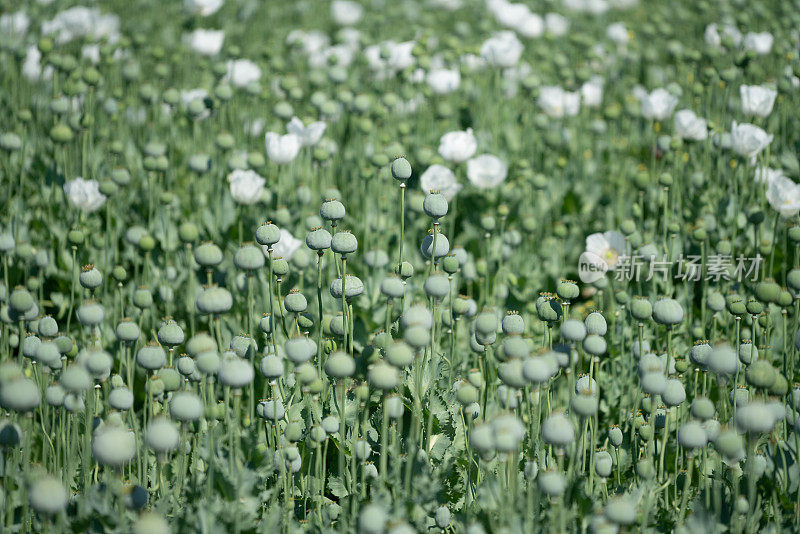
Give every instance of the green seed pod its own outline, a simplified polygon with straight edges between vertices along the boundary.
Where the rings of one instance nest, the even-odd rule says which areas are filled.
[[[426,293],[429,297],[440,300],[445,298],[450,293],[450,283],[448,277],[444,275],[434,274],[427,278],[423,286]]]
[[[52,368],[60,364],[61,353],[60,352],[57,345],[51,341],[44,341],[37,346],[34,358],[37,361]]]
[[[284,367],[283,360],[278,356],[274,354],[270,354],[261,359],[260,370],[263,376],[268,379],[274,379],[282,376],[284,372]]]
[[[254,271],[263,267],[265,263],[265,258],[262,250],[253,245],[244,245],[237,250],[234,256],[234,265],[238,268],[247,271]]]
[[[571,398],[570,405],[570,410],[582,418],[592,417],[597,413],[599,406],[599,400],[597,396],[590,393],[578,393]]]
[[[391,172],[394,179],[399,181],[403,183],[411,177],[412,173],[412,169],[410,164],[405,158],[401,157],[394,160],[391,165]]]
[[[185,348],[187,353],[192,357],[196,357],[200,354],[217,350],[217,345],[213,338],[209,334],[202,332],[191,337],[186,344]]]
[[[306,238],[306,243],[309,248],[316,251],[323,251],[331,247],[332,237],[328,231],[322,228],[315,228],[309,232]]]
[[[447,214],[448,210],[448,203],[445,197],[441,193],[435,192],[430,192],[425,198],[423,202],[423,209],[424,213],[435,221]]]
[[[667,380],[664,389],[661,393],[662,400],[669,407],[673,407],[678,406],[684,402],[686,398],[686,393],[683,385],[680,380],[673,378]]]
[[[172,530],[167,521],[161,516],[153,512],[145,512],[139,515],[132,527],[132,534],[170,534]]]
[[[655,476],[656,472],[655,467],[651,459],[645,458],[638,461],[636,465],[636,472],[638,477],[647,480],[652,480]]]
[[[395,274],[399,276],[404,279],[407,279],[413,276],[414,272],[414,267],[408,261],[404,261],[395,268]]]
[[[608,520],[616,525],[625,526],[634,524],[637,519],[637,507],[636,502],[633,498],[626,495],[610,497],[604,508],[604,515]],[[641,462],[650,460],[642,460]],[[648,479],[647,477],[641,477]]]
[[[610,454],[606,451],[598,451],[595,455],[595,473],[602,478],[607,478],[611,475],[613,467],[613,460]]]
[[[171,346],[173,347],[182,344],[185,338],[185,335],[181,327],[173,320],[168,320],[162,324],[158,331],[157,335],[159,342],[163,345]]]
[[[109,394],[108,400],[109,404],[113,409],[122,411],[129,410],[133,405],[134,398],[133,395],[128,388],[120,387],[112,390]]]
[[[70,142],[74,138],[74,134],[71,128],[67,125],[63,123],[58,123],[52,127],[49,133],[51,139],[56,143],[60,144],[64,144]]]
[[[634,297],[634,298],[631,304],[631,313],[635,319],[641,322],[648,321],[651,317],[653,312],[653,308],[649,300],[641,297]]]
[[[341,351],[336,351],[329,356],[325,364],[325,370],[328,375],[336,379],[350,377],[355,373],[355,360],[348,354]]]
[[[714,417],[715,413],[715,407],[712,401],[704,397],[697,397],[692,401],[691,408],[691,415],[701,421],[707,421]]]
[[[507,360],[510,359],[523,359],[528,357],[530,352],[530,346],[527,341],[520,337],[514,336],[505,339],[502,346],[502,349],[498,355],[501,353],[503,358]]]
[[[39,478],[31,484],[28,494],[28,501],[33,509],[38,513],[44,515],[54,515],[59,513],[65,509],[68,503],[68,496],[66,490],[58,478],[48,475]]]
[[[789,385],[788,381],[784,375],[778,372],[775,381],[769,389],[769,394],[773,396],[779,397],[783,397],[788,394],[789,389]]]
[[[74,363],[62,371],[60,379],[61,384],[68,392],[77,394],[89,389],[92,385],[91,377],[86,369],[82,366]]]
[[[525,324],[523,319],[517,312],[510,312],[501,320],[501,328],[506,335],[522,335],[525,330]]]
[[[780,286],[772,280],[765,280],[757,284],[755,288],[755,294],[757,299],[763,303],[776,303],[781,290]]]
[[[774,383],[777,378],[777,372],[771,364],[765,360],[759,360],[754,362],[747,367],[745,375],[747,383],[754,387],[765,389],[769,389]]]
[[[317,347],[314,341],[306,337],[290,338],[284,345],[284,349],[288,359],[297,364],[309,361],[317,352]]]
[[[393,389],[397,386],[399,379],[397,368],[392,366],[383,360],[380,360],[370,366],[367,372],[367,379],[371,387],[385,391]]]
[[[82,325],[92,327],[100,325],[103,321],[105,314],[103,306],[98,303],[91,301],[86,301],[80,305],[76,313],[78,320]]]
[[[17,378],[17,379],[3,382],[0,392],[0,406],[6,409],[21,413],[27,412],[39,406],[41,399],[39,389],[35,381],[25,378]]]
[[[723,376],[730,376],[735,374],[740,364],[738,360],[737,354],[729,345],[719,345],[714,347],[708,357],[707,364],[708,369],[718,375]]]
[[[589,354],[595,356],[600,356],[606,353],[607,345],[605,339],[597,335],[587,335],[582,344],[584,350]]]
[[[459,267],[459,263],[457,258],[451,254],[447,254],[442,261],[442,266],[444,271],[449,274],[454,274],[458,272]]]
[[[177,368],[181,375],[185,377],[189,377],[195,375],[196,369],[195,362],[191,357],[187,356],[183,356],[177,360]]]
[[[661,298],[653,307],[653,317],[656,322],[665,326],[670,327],[681,322],[684,315],[683,307],[675,300],[670,298]]]
[[[435,255],[436,259],[444,257],[448,254],[450,249],[447,237],[437,231],[435,249]],[[434,242],[433,234],[428,234],[423,239],[420,248],[421,253],[425,259],[430,259],[433,252]]]
[[[793,294],[786,290],[781,290],[779,294],[777,299],[776,304],[782,308],[789,308],[793,304],[794,300]]]
[[[692,450],[701,449],[706,446],[707,438],[705,431],[701,425],[701,424],[695,421],[688,421],[678,429],[678,441],[681,446],[688,450]]]
[[[221,314],[230,310],[233,303],[231,294],[224,288],[214,286],[205,289],[199,294],[196,300],[196,307],[199,312],[205,314]]]
[[[576,319],[567,319],[562,325],[560,330],[562,338],[569,343],[575,343],[582,342],[586,336],[587,330],[584,322]]]
[[[354,254],[357,250],[358,246],[358,242],[355,236],[351,233],[342,231],[334,234],[331,240],[331,250],[335,253],[343,255]]]
[[[617,448],[621,446],[623,441],[623,434],[621,429],[617,426],[612,426],[608,432],[608,436],[609,440],[614,447]]]
[[[258,404],[257,411],[258,415],[264,419],[271,421],[279,421],[283,419],[285,415],[285,409],[281,399],[274,400],[270,399],[268,400],[263,400]],[[336,428],[338,429],[338,419]]]
[[[170,367],[168,368],[164,368],[159,371],[159,378],[164,384],[165,392],[173,392],[178,390],[182,384],[183,380],[179,372]]]
[[[601,313],[597,312],[591,312],[584,320],[584,324],[586,328],[586,334],[593,335],[604,336],[607,331],[607,322]]]
[[[401,279],[393,276],[388,276],[381,281],[380,289],[382,294],[388,298],[393,299],[399,299],[403,297],[405,290],[405,285]]]
[[[273,275],[277,278],[285,277],[289,272],[289,267],[288,262],[284,259],[280,257],[273,257],[272,264]]]
[[[319,214],[325,220],[331,222],[337,222],[345,218],[346,212],[344,205],[338,200],[331,199],[322,203]]]
[[[166,362],[166,353],[161,346],[153,344],[149,344],[143,347],[137,352],[136,359],[138,364],[145,369],[150,370],[157,370],[164,366]]]
[[[275,224],[269,223],[265,223],[258,227],[255,234],[256,242],[263,246],[271,247],[280,240],[280,229]]]
[[[754,316],[759,315],[764,312],[764,304],[754,299],[749,299],[746,305],[747,314],[748,313]]]
[[[88,265],[83,267],[79,277],[79,281],[82,287],[91,290],[97,289],[102,283],[103,279],[102,275],[98,269],[92,265]]]
[[[551,498],[558,498],[563,494],[566,488],[566,480],[562,473],[556,471],[548,470],[539,473],[537,480],[540,489]]]
[[[380,534],[384,532],[385,526],[387,519],[387,515],[382,506],[378,504],[370,503],[361,508],[358,520],[358,532],[361,534]]]
[[[133,459],[136,454],[136,439],[134,433],[119,427],[107,427],[94,434],[91,447],[93,455],[98,463],[106,466],[115,467],[121,466]]]
[[[223,254],[221,249],[213,243],[204,243],[195,248],[194,255],[195,261],[200,265],[206,268],[214,267],[220,264],[223,259]]]
[[[567,446],[573,442],[575,438],[575,430],[572,422],[563,413],[557,412],[552,414],[546,419],[542,425],[541,435],[545,442],[556,447],[563,448]]]
[[[218,379],[221,385],[233,388],[241,388],[246,386],[253,381],[255,373],[252,364],[247,360],[239,357],[234,353],[230,352],[225,354],[221,360],[218,375]]]
[[[738,461],[745,457],[744,443],[742,437],[735,430],[729,429],[720,432],[714,441],[714,445],[718,452],[730,462]],[[736,411],[738,415],[739,410]]]
[[[362,294],[364,290],[363,282],[358,277],[347,274],[346,279],[345,287],[346,299],[352,299]],[[330,285],[330,294],[336,299],[342,299],[342,288],[343,282],[342,278],[335,278]]]
[[[36,304],[33,297],[28,290],[21,287],[16,287],[11,293],[8,301],[10,309],[17,315],[23,316],[28,312],[33,309]]]
[[[293,290],[285,297],[284,302],[285,307],[287,311],[295,313],[301,313],[306,310],[307,306],[307,300],[303,294]]]

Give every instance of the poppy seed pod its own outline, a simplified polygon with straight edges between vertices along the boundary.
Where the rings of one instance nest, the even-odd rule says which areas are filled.
[[[133,405],[134,398],[132,393],[128,388],[120,387],[112,390],[109,395],[108,402],[113,409],[123,411],[130,409]]]
[[[449,242],[447,238],[444,234],[438,233],[437,229],[435,248],[435,258],[437,259],[446,256],[449,252]],[[425,259],[430,259],[433,252],[434,242],[434,238],[432,234],[428,234],[423,239],[420,248],[421,253]]]
[[[140,330],[137,324],[131,320],[127,319],[123,319],[117,326],[115,330],[115,334],[118,340],[127,343],[131,343],[137,340],[140,335]]]
[[[562,473],[558,472],[559,471],[547,470],[539,473],[537,480],[539,488],[551,498],[556,498],[562,495],[566,488],[566,480]]]
[[[777,373],[775,369],[770,363],[765,360],[758,360],[749,365],[745,373],[747,383],[757,388],[768,389],[774,384],[777,379]]]
[[[261,224],[256,230],[255,237],[257,243],[263,246],[271,247],[280,240],[280,229],[275,224],[269,223]]]
[[[348,354],[341,351],[336,351],[329,356],[325,364],[325,370],[328,375],[335,378],[344,378],[352,376],[355,371],[355,360]]]
[[[399,384],[399,378],[397,368],[382,360],[370,366],[367,372],[367,380],[371,387],[385,391],[393,389]]]
[[[215,341],[208,333],[202,332],[191,337],[186,344],[185,348],[187,353],[192,357],[196,357],[200,354],[217,350],[217,346]]]
[[[447,214],[448,210],[448,203],[445,197],[440,193],[436,192],[432,192],[427,195],[423,201],[423,212],[436,221]]]
[[[35,360],[51,367],[60,363],[61,354],[56,344],[51,341],[45,341],[38,344],[34,357]]]
[[[173,320],[168,320],[162,324],[158,331],[157,335],[158,339],[161,344],[174,347],[184,342],[185,335],[181,327]]]
[[[567,319],[562,325],[560,330],[562,338],[569,343],[575,343],[583,341],[587,334],[587,330],[584,322],[576,319]]]
[[[394,179],[399,181],[403,183],[411,177],[412,173],[412,168],[409,162],[405,158],[401,157],[394,160],[391,165],[391,172]]]
[[[348,274],[346,278],[345,288],[346,298],[351,299],[356,297],[362,294],[364,290],[363,282],[358,277]],[[336,278],[331,282],[330,289],[330,294],[336,299],[342,299],[342,278]]]
[[[706,433],[701,424],[695,421],[688,421],[679,428],[677,436],[679,444],[687,450],[691,450],[700,449],[706,446],[707,442],[707,438]]]
[[[710,353],[707,360],[707,366],[710,371],[720,376],[730,376],[735,374],[740,364],[738,360],[737,354],[729,345],[716,345]]]
[[[357,250],[358,246],[358,242],[355,236],[351,233],[342,231],[333,235],[331,242],[331,250],[335,253],[343,255],[354,254]]]
[[[112,467],[119,467],[133,459],[136,454],[136,438],[133,432],[124,429],[120,427],[106,427],[96,432],[92,441],[92,453],[98,463]]]
[[[598,451],[595,456],[595,473],[602,478],[607,478],[611,475],[613,467],[613,460],[610,454],[606,451]]]
[[[68,501],[68,496],[66,490],[58,478],[49,475],[45,475],[32,483],[28,492],[28,500],[31,506],[37,513],[45,515],[54,515],[62,511],[66,508]]]
[[[423,287],[428,296],[440,300],[446,297],[450,291],[450,283],[447,276],[440,274],[433,274],[425,280]]]
[[[501,353],[503,359],[523,359],[528,357],[530,352],[530,346],[526,340],[517,336],[504,339]]]
[[[360,534],[380,534],[384,532],[387,515],[382,505],[370,503],[362,507],[358,519],[358,530]]]
[[[690,351],[689,357],[692,362],[699,366],[704,367],[706,366],[708,359],[713,349],[707,342],[703,341],[694,344]]]
[[[611,522],[617,525],[624,526],[631,525],[636,522],[637,512],[637,507],[636,502],[633,498],[625,495],[611,497],[606,504],[604,510],[605,517]]]
[[[380,288],[381,293],[388,298],[399,299],[403,297],[405,290],[405,285],[401,279],[393,276],[388,276],[381,281]]]
[[[703,397],[696,397],[692,402],[690,411],[692,416],[701,421],[706,421],[714,417],[715,411],[715,407],[713,403],[710,399]]]
[[[332,237],[328,231],[322,228],[315,228],[308,233],[306,239],[306,243],[309,248],[316,251],[322,251],[331,247]]]
[[[203,417],[204,411],[203,403],[199,396],[192,392],[188,391],[175,392],[169,402],[169,411],[171,416],[178,421],[185,422],[196,421]]]
[[[681,322],[684,315],[683,307],[675,300],[670,298],[661,298],[653,307],[653,317],[656,322],[665,326],[670,327]]]
[[[584,320],[584,325],[585,325],[587,334],[592,335],[604,336],[607,331],[607,323],[605,317],[598,312],[591,312]]]
[[[136,359],[138,364],[145,369],[150,370],[157,370],[164,366],[166,362],[166,353],[162,347],[158,345],[154,345],[150,344],[141,348],[137,353]]]
[[[561,280],[557,285],[556,289],[556,293],[558,297],[568,302],[573,300],[578,297],[580,292],[578,285],[574,281],[568,280]]]
[[[228,386],[232,388],[241,388],[251,383],[254,378],[254,371],[253,367],[249,361],[239,357],[233,353],[225,353],[229,355],[223,357],[220,363],[218,374],[218,381],[224,386]]]
[[[165,417],[159,417],[149,422],[145,432],[145,444],[157,454],[166,454],[176,449],[180,442],[180,436],[175,424]]]
[[[205,314],[212,314],[216,315],[224,313],[230,310],[233,304],[232,296],[228,290],[217,286],[213,286],[205,289],[197,296],[196,303],[196,307],[199,312]]]
[[[283,360],[278,356],[274,354],[268,354],[260,361],[260,371],[265,378],[274,379],[283,375],[284,371],[284,367]]]
[[[575,430],[573,424],[565,414],[557,412],[550,415],[543,423],[541,433],[545,442],[556,447],[564,448],[575,440]]]
[[[201,266],[207,268],[215,267],[221,263],[223,259],[223,254],[221,249],[214,243],[204,243],[195,248],[194,254],[195,261]]]
[[[641,297],[634,297],[634,298],[631,304],[631,313],[635,319],[641,322],[648,321],[651,317],[653,312],[653,308],[649,300]]]
[[[91,377],[86,369],[81,365],[77,364],[73,364],[62,371],[60,381],[63,387],[70,393],[81,393],[91,387],[92,383]]]
[[[667,380],[664,389],[661,393],[662,400],[669,407],[677,406],[683,403],[686,399],[686,395],[684,387],[680,380],[673,378]]]
[[[105,312],[103,307],[101,304],[91,301],[86,301],[80,305],[76,313],[78,319],[81,324],[85,326],[92,327],[98,326],[102,323],[105,316]]]
[[[294,290],[285,296],[284,301],[284,305],[287,311],[294,313],[301,313],[306,310],[307,306],[307,300],[305,296],[301,293]]]
[[[279,421],[283,419],[285,415],[285,407],[280,399],[269,399],[260,401],[257,407],[257,414],[265,420],[274,421]],[[338,421],[337,423],[337,429],[338,427]]]
[[[81,272],[79,275],[79,282],[85,289],[93,290],[97,289],[102,283],[103,277],[99,270],[91,264],[83,267]]]
[[[737,428],[744,432],[751,433],[770,433],[774,426],[776,421],[770,409],[765,403],[759,401],[755,401],[736,408],[735,421]]]
[[[3,383],[0,392],[0,406],[19,413],[27,412],[39,406],[41,399],[39,389],[33,380],[26,378],[18,378],[13,380]]]
[[[306,337],[290,338],[284,345],[284,350],[288,359],[297,364],[308,361],[317,353],[317,347],[314,341]]]
[[[403,368],[413,363],[415,355],[413,349],[405,341],[397,341],[386,349],[386,360],[392,365],[398,368]]]
[[[623,434],[621,429],[617,426],[612,426],[608,432],[608,436],[609,440],[614,447],[620,447],[623,441]]]
[[[244,245],[238,249],[234,255],[234,265],[238,268],[245,271],[254,271],[263,267],[265,263],[265,258],[263,252],[254,245]]]
[[[550,323],[555,323],[563,316],[563,310],[560,303],[556,299],[551,296],[548,297],[540,297],[536,302],[537,317],[541,320]]]
[[[333,222],[337,222],[345,217],[346,213],[344,205],[338,200],[326,200],[321,205],[319,215],[325,220]]]
[[[583,341],[583,349],[589,354],[595,356],[600,356],[606,353],[607,348],[607,344],[604,338],[603,338],[598,335],[591,334],[586,336]]]
[[[730,462],[739,461],[745,457],[744,442],[741,435],[733,429],[728,429],[720,432],[714,441],[714,445],[717,450],[724,458]]]
[[[573,396],[570,401],[570,410],[582,418],[592,417],[597,413],[599,405],[599,400],[597,396],[589,393],[578,393]]]

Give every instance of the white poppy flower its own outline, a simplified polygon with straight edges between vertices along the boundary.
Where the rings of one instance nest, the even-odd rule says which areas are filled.
[[[731,129],[731,135],[732,149],[741,156],[749,158],[754,158],[765,148],[772,142],[773,136],[757,126],[747,123],[739,123],[733,121]]]
[[[557,37],[564,36],[569,29],[569,19],[557,13],[547,13],[545,16],[545,25],[548,32],[552,35]]]
[[[64,184],[63,189],[65,194],[73,206],[85,212],[90,213],[100,208],[106,200],[106,196],[99,192],[99,183],[95,180],[87,180],[79,177]]]
[[[433,190],[437,190],[449,201],[455,196],[462,187],[462,185],[458,183],[454,173],[448,168],[439,164],[434,164],[427,168],[420,177],[420,186],[424,193],[428,193]]]
[[[288,261],[294,254],[305,242],[295,238],[289,231],[281,228],[280,233],[279,241],[272,246],[273,252],[273,258],[282,258]],[[264,245],[262,248],[265,254],[268,255],[268,246]]]
[[[461,163],[467,160],[474,155],[477,149],[477,140],[474,135],[472,129],[470,128],[464,131],[455,131],[446,133],[441,137],[438,152],[445,160],[455,163]]]
[[[620,255],[625,254],[625,239],[623,235],[615,231],[609,231],[602,233],[595,233],[586,237],[586,252],[590,252],[604,261],[609,268],[613,268],[617,263]]]
[[[769,185],[766,193],[766,197],[771,207],[777,211],[782,217],[787,218],[794,216],[800,212],[800,184],[796,184],[792,179],[782,176],[774,179]]]
[[[504,181],[507,175],[507,167],[505,163],[494,155],[488,154],[483,154],[467,160],[467,176],[470,182],[476,187],[483,189],[487,189],[495,187]]]
[[[235,87],[245,87],[251,83],[259,81],[261,77],[261,70],[259,66],[253,62],[247,59],[228,60],[227,67],[227,72],[226,79],[230,81]]]
[[[580,105],[580,94],[576,92],[569,92],[558,86],[545,86],[541,88],[537,103],[544,113],[551,118],[557,119],[566,116],[573,116],[577,115]]]
[[[461,77],[459,71],[454,69],[434,69],[427,73],[427,83],[435,94],[446,94],[451,93],[458,89]]]
[[[301,145],[304,147],[316,145],[325,133],[327,126],[325,122],[319,121],[313,122],[306,126],[303,123],[298,117],[293,117],[287,125],[287,131],[291,134],[296,135],[300,140]]]
[[[741,85],[740,92],[742,110],[744,114],[765,118],[770,114],[777,96],[777,91],[765,86],[753,86]]]
[[[237,169],[230,173],[227,178],[229,184],[231,195],[236,202],[240,204],[251,205],[258,201],[261,196],[265,183],[265,179],[252,170],[247,170]]]
[[[287,164],[294,160],[298,153],[301,147],[301,139],[296,134],[290,133],[283,135],[273,132],[267,132],[265,135],[265,141],[267,156],[273,162],[279,164]]]
[[[674,117],[675,133],[683,139],[696,141],[705,140],[708,135],[707,123],[705,119],[699,117],[691,110],[685,109],[675,113]]]
[[[618,45],[624,45],[628,43],[630,39],[627,28],[621,23],[612,23],[607,27],[606,32],[606,37],[613,42]]]
[[[482,57],[489,63],[495,66],[508,68],[516,65],[519,60],[524,49],[523,45],[512,31],[502,31],[495,34],[483,43],[480,50]]]
[[[220,30],[210,30],[199,28],[184,37],[185,41],[190,48],[197,53],[207,56],[215,56],[221,51],[225,35],[224,31]]]
[[[670,93],[665,88],[658,88],[650,93],[645,93],[640,95],[642,115],[646,118],[656,120],[664,120],[669,118],[678,102],[678,98]]]
[[[757,183],[762,183],[771,184],[775,179],[785,177],[784,173],[782,169],[773,169],[768,167],[758,166],[755,171],[754,176],[754,181]]]
[[[336,23],[341,26],[350,26],[359,22],[363,16],[364,10],[360,4],[351,0],[334,0],[331,4],[331,16]]]
[[[582,85],[580,90],[581,100],[586,107],[596,107],[601,105],[603,92],[603,79],[597,76],[593,77]]]
[[[224,3],[224,0],[184,0],[183,4],[184,10],[190,14],[206,17],[212,15],[220,9]]]
[[[774,38],[771,33],[767,32],[755,33],[751,32],[744,36],[743,43],[744,48],[752,51],[759,55],[765,55],[770,53],[774,40]]]

